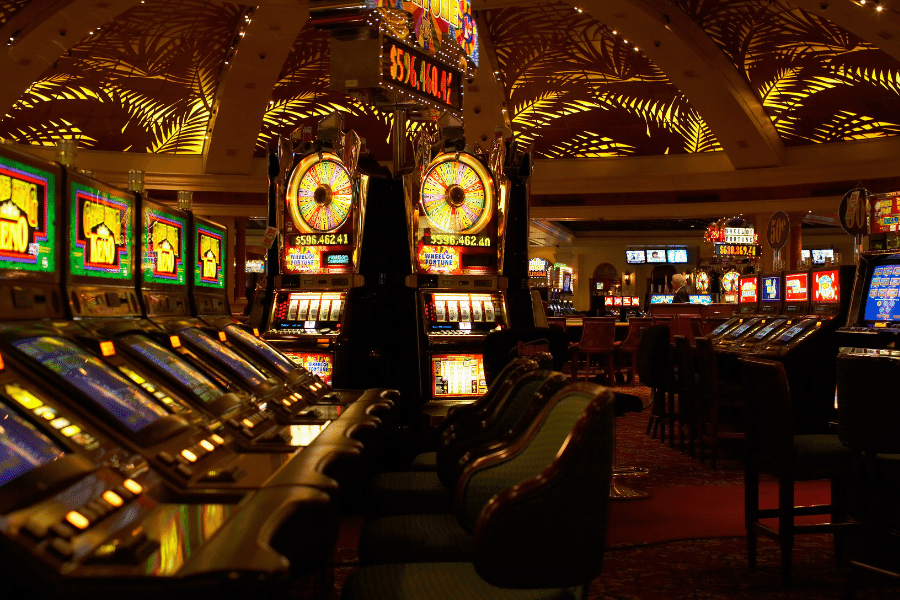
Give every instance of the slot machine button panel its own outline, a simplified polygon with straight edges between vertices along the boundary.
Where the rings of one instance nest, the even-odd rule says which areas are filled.
[[[74,536],[76,532],[74,528],[62,522],[57,522],[50,527],[50,531],[56,536],[61,538],[68,539]]]
[[[184,464],[180,464],[175,467],[174,471],[178,474],[184,477],[189,479],[193,474],[193,469]]]
[[[157,454],[158,459],[165,464],[170,466],[174,464],[176,460],[174,456],[168,452],[162,451]]]
[[[66,540],[61,538],[55,538],[49,543],[48,548],[62,558],[67,560],[72,558],[74,555],[74,548],[72,544]]]

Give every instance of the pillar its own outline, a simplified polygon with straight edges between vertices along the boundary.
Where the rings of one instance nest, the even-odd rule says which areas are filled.
[[[246,272],[246,240],[247,236],[246,229],[248,217],[237,217],[234,219],[235,225],[235,275],[234,284],[235,288],[234,295],[236,301],[242,304],[245,298]]]
[[[766,235],[768,223],[772,214],[761,213],[757,213],[750,219],[753,223],[761,247],[761,251],[759,263],[762,272],[768,272],[774,269],[773,264],[774,252],[767,242]]]
[[[787,251],[786,263],[788,269],[793,270],[798,269],[800,266],[802,243],[802,219],[805,213],[789,213],[790,223],[790,233],[788,241],[785,248]]]

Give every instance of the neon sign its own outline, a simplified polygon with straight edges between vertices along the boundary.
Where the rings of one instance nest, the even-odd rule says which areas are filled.
[[[415,0],[411,1],[397,0],[367,0],[366,4],[368,8],[377,8],[388,11],[399,8],[412,16],[414,32],[417,44],[422,48],[433,53],[448,41],[455,43],[465,52],[476,66],[479,64],[479,55],[478,32],[470,0]]]
[[[22,164],[0,158],[0,267],[19,270],[53,272],[55,268],[54,224],[50,217],[53,213],[55,178],[52,174],[32,168]]]
[[[133,199],[123,196],[117,196],[73,182],[70,191],[72,212],[71,227],[72,238],[74,242],[70,259],[70,267],[73,275],[92,276],[120,279],[128,279],[131,275],[131,219]]]
[[[460,257],[459,250],[455,248],[442,246],[426,246],[421,247],[419,254],[419,267],[421,271],[428,273],[461,274]]]
[[[425,97],[429,100],[457,110],[461,109],[461,75],[459,71],[447,67],[426,54],[390,38],[386,37],[382,50],[383,61],[382,78],[406,91]]]

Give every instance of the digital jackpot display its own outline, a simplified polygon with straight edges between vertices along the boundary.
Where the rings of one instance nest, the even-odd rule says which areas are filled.
[[[195,223],[193,235],[194,251],[194,286],[218,289],[224,289],[225,285],[224,260],[225,244],[225,230],[205,223]]]
[[[462,106],[462,73],[458,70],[445,65],[426,52],[420,51],[387,36],[382,47],[382,79],[397,87],[445,108],[460,110]]]
[[[786,302],[805,302],[809,300],[808,281],[808,273],[785,274],[785,298]]]
[[[135,199],[125,193],[119,194],[109,191],[104,191],[74,181],[69,184],[70,226],[70,239],[72,243],[69,260],[71,274],[77,276],[88,276],[124,280],[131,278],[133,261],[132,252],[132,214]]]
[[[458,396],[480,396],[487,392],[484,371],[483,356],[474,354],[442,354],[432,356],[432,393],[435,398],[442,398]]]
[[[465,275],[494,275],[498,273],[498,212],[495,208],[495,197],[492,179],[484,165],[474,156],[464,153],[444,153],[436,157],[425,170],[421,188],[417,237],[417,262],[419,273]]]
[[[892,194],[886,198],[880,199],[875,202],[873,208],[872,233],[883,233],[900,231],[900,194]]]
[[[768,276],[762,278],[762,302],[779,302],[781,299],[781,278],[778,276]]]
[[[285,235],[282,260],[283,274],[306,274],[349,273],[353,272],[355,257],[354,214],[356,197],[352,176],[340,159],[332,153],[311,154],[303,158],[293,170],[288,183],[286,195],[286,210],[291,218],[285,220]]]
[[[813,302],[820,303],[818,302],[834,303],[839,302],[840,298],[839,281],[838,276],[839,272],[836,270],[830,270],[826,271],[812,272],[813,282]]]
[[[900,264],[888,264],[874,268],[867,292],[867,298],[865,306],[864,317],[865,321],[895,321],[900,320],[900,303],[898,303],[898,293],[900,293]]]
[[[750,277],[740,277],[740,303],[754,303],[758,301],[757,279],[754,275]]]
[[[47,273],[56,271],[55,222],[57,178],[55,174],[0,156],[0,268]]]
[[[185,235],[187,224],[185,219],[161,210],[145,206],[142,211],[141,252],[141,273],[145,282],[182,285],[186,284],[185,263]]]
[[[334,357],[331,353],[312,352],[284,351],[282,352],[299,366],[316,375],[328,385],[332,385],[334,370]]]

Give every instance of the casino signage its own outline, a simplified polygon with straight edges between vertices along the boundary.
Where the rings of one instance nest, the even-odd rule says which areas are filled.
[[[173,215],[169,215],[153,209],[145,208],[143,218],[143,233],[144,239],[141,247],[145,248],[141,267],[145,280],[150,281],[181,284],[185,283],[185,269],[183,261],[185,221]]]
[[[410,47],[386,36],[383,46],[383,62],[382,79],[408,92],[425,98],[451,109],[460,110],[462,106],[461,82],[462,76],[458,70],[450,68],[425,53]]]
[[[124,197],[118,197],[74,182],[70,190],[72,213],[71,228],[73,247],[70,257],[71,272],[75,275],[86,275],[117,278],[130,278],[131,266],[131,227],[132,201]]]
[[[52,235],[53,224],[48,217],[52,212],[53,196],[48,192],[55,183],[51,175],[25,166],[14,161],[0,160],[0,266],[33,271],[51,271],[55,269]]]
[[[225,235],[224,231],[201,225],[197,225],[196,230],[196,259],[194,268],[195,272],[194,283],[199,286],[219,288],[224,288],[223,249],[223,243]]]
[[[760,246],[757,244],[735,243],[716,243],[714,246],[714,252],[715,256],[742,257],[752,258],[760,256]]]

